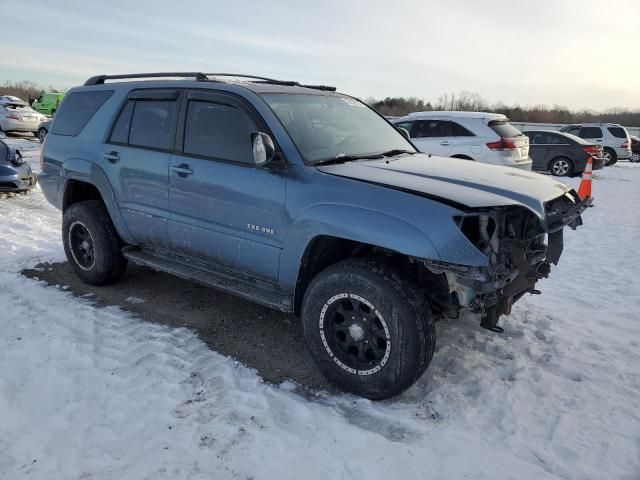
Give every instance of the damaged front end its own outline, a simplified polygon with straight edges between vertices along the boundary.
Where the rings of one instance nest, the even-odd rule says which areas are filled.
[[[522,206],[515,206],[475,209],[453,219],[464,236],[489,260],[486,267],[471,267],[430,260],[423,260],[424,265],[433,273],[446,275],[452,302],[450,312],[464,307],[481,316],[481,326],[495,332],[504,331],[497,325],[500,315],[509,315],[513,304],[526,293],[539,294],[535,287],[537,281],[550,275],[551,264],[557,264],[563,249],[563,229],[566,225],[573,229],[582,224],[581,213],[588,207],[588,201],[582,201],[573,189],[545,204],[545,216],[543,220],[531,210]]]

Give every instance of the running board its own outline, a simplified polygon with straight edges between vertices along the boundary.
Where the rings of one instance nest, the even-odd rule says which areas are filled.
[[[137,264],[145,266],[158,271],[166,272],[181,278],[203,284],[283,312],[289,313],[293,311],[293,303],[291,295],[282,292],[277,289],[277,284],[252,278],[248,276],[239,274],[227,268],[206,264],[200,261],[174,254],[166,253],[160,254],[153,251],[141,250],[131,247],[125,247],[122,254],[129,260]]]

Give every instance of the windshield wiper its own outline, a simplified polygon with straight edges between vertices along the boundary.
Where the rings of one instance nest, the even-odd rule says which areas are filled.
[[[383,158],[382,154],[353,155],[341,154],[334,157],[323,159],[315,162],[314,164],[315,166],[322,165],[337,164],[360,160],[369,159],[376,159]]]
[[[404,154],[414,155],[416,152],[402,149],[393,149],[379,154],[385,157],[390,157],[399,155]]]

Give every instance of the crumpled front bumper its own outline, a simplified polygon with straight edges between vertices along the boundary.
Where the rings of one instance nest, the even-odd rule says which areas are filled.
[[[37,178],[31,169],[29,165],[25,164],[19,165],[10,164],[6,165],[0,165],[0,192],[16,192],[29,190],[35,186],[37,182]]]

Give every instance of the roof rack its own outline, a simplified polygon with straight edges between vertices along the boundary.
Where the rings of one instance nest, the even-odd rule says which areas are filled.
[[[255,83],[261,83],[286,86],[296,86],[326,91],[336,91],[336,87],[321,85],[307,85],[294,81],[290,81],[278,80],[266,77],[242,74],[226,73],[177,72],[164,72],[162,73],[147,73],[133,74],[111,75],[98,75],[90,78],[83,84],[86,86],[104,84],[106,80],[132,79],[145,78],[168,78],[172,77],[185,78],[194,78],[198,81],[210,81],[210,77],[231,77],[248,79]]]
[[[182,78],[194,78],[199,81],[207,81],[208,79],[206,75],[200,72],[165,72],[161,73],[147,73],[133,74],[111,75],[98,75],[90,78],[83,84],[86,86],[104,84],[106,80],[124,79],[147,78],[177,77]]]

